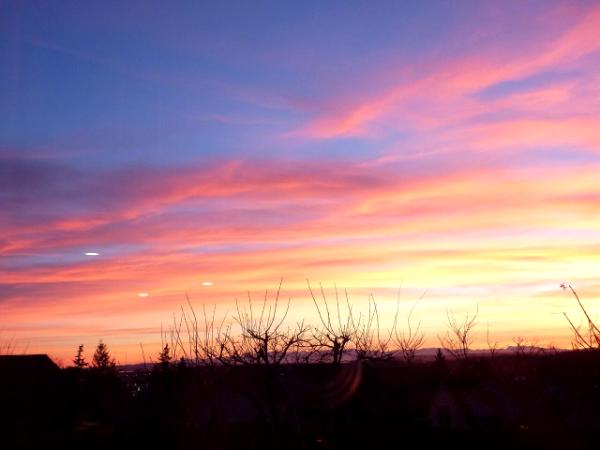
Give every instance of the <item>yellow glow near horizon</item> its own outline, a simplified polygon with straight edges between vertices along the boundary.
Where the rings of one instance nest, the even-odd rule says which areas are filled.
[[[351,305],[364,312],[370,293],[377,299],[383,328],[392,322],[399,287],[402,314],[427,290],[414,315],[422,324],[427,346],[439,346],[438,335],[446,332],[448,309],[459,315],[479,310],[474,346],[485,346],[485,326],[505,346],[516,336],[569,348],[572,335],[563,311],[577,324],[586,322],[575,300],[558,286],[571,282],[595,321],[600,315],[600,4],[569,2],[568,7],[536,3],[518,24],[510,18],[513,8],[471,6],[462,27],[441,27],[431,34],[423,16],[413,23],[418,34],[436,39],[422,48],[403,34],[378,39],[367,26],[361,46],[314,46],[309,38],[298,55],[290,41],[275,41],[242,59],[256,61],[247,80],[242,69],[230,87],[229,67],[221,80],[196,52],[212,48],[210,36],[202,45],[167,45],[161,50],[178,49],[160,65],[160,58],[144,62],[145,50],[129,63],[159,70],[160,76],[137,76],[136,71],[102,63],[108,71],[89,61],[113,61],[108,48],[103,58],[92,57],[102,36],[91,34],[75,41],[79,50],[61,50],[62,58],[41,56],[62,47],[10,44],[15,54],[13,74],[27,73],[23,62],[56,65],[34,77],[23,77],[9,110],[19,114],[6,122],[19,124],[29,111],[33,127],[16,127],[9,142],[24,144],[0,149],[0,202],[10,206],[0,211],[0,332],[12,337],[30,352],[50,353],[69,361],[78,345],[93,346],[102,337],[120,359],[126,352],[131,361],[141,344],[158,349],[161,323],[168,323],[188,300],[201,313],[216,305],[216,316],[230,322],[237,300],[270,298],[283,276],[282,299],[291,299],[287,321],[319,325],[305,279],[334,297],[333,286],[348,290]],[[71,85],[101,89],[92,98],[116,95],[114,106],[132,105],[117,118],[106,116],[108,102],[85,101]],[[38,93],[59,91],[66,104],[53,109],[53,120]],[[139,82],[169,84],[158,98]],[[194,104],[189,89],[208,95],[209,102]],[[126,61],[132,49],[115,50],[114,61]],[[235,36],[235,57],[250,49]],[[56,72],[74,77],[74,83],[57,83]],[[178,60],[187,56],[190,63],[171,73]],[[294,30],[303,31],[303,19],[294,15]],[[122,87],[139,86],[130,99]],[[33,29],[13,34],[15,38],[40,31]],[[85,58],[83,69],[68,58]],[[333,21],[327,35],[334,35],[339,21]],[[47,42],[61,42],[64,37],[62,32]],[[298,68],[307,72],[298,85]],[[199,75],[206,83],[192,83]]]

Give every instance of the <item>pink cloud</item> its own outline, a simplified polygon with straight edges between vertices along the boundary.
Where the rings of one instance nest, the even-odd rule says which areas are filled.
[[[454,111],[464,116],[466,103],[471,103],[471,109],[482,111],[486,108],[471,101],[466,97],[496,83],[527,77],[550,68],[556,68],[575,63],[582,58],[600,49],[600,8],[596,7],[590,10],[580,19],[553,41],[537,43],[533,46],[526,45],[515,53],[504,55],[497,59],[487,55],[495,54],[494,49],[482,49],[482,54],[477,55],[467,54],[457,59],[438,59],[422,65],[422,71],[414,70],[409,77],[405,73],[400,76],[401,81],[390,88],[370,97],[352,101],[353,93],[339,102],[339,106],[329,104],[324,108],[325,114],[315,119],[305,127],[292,132],[290,136],[318,139],[329,139],[339,137],[372,136],[372,126],[380,121],[387,122],[394,121],[400,129],[404,125],[403,118],[411,122],[411,104],[429,102],[434,114],[437,103],[450,103],[443,111]],[[551,19],[546,27],[556,26]]]

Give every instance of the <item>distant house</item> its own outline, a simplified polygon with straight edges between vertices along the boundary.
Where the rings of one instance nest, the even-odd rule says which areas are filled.
[[[63,416],[65,405],[62,371],[47,355],[2,355],[0,359],[0,415],[3,448],[43,448],[41,444],[37,446],[23,444],[28,439],[35,439],[54,429],[58,420]]]
[[[59,367],[45,354],[34,354],[32,355],[0,355],[0,377],[28,377],[35,374],[36,377],[45,375],[56,376],[60,371]]]
[[[0,401],[20,408],[28,406],[43,404],[55,399],[58,394],[61,380],[61,369],[47,356],[48,355],[0,355]]]

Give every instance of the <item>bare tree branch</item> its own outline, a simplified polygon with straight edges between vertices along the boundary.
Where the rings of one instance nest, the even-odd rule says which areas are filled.
[[[458,322],[454,314],[447,310],[447,316],[449,329],[443,337],[439,337],[440,342],[444,349],[448,352],[455,358],[461,360],[468,360],[470,349],[472,342],[472,332],[477,323],[476,321],[479,313],[479,307],[477,303],[476,311],[472,316],[467,313],[462,322]]]

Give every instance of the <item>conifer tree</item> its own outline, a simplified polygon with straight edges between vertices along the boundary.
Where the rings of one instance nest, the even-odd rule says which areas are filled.
[[[83,356],[84,346],[82,343],[78,348],[77,353],[74,359],[73,360],[74,367],[78,369],[83,369],[89,365],[85,360]]]
[[[445,364],[446,363],[446,359],[441,349],[442,348],[438,348],[436,353],[435,360],[436,364],[441,365]]]
[[[164,348],[162,350],[159,354],[158,358],[159,362],[158,364],[161,368],[166,369],[169,367],[172,358],[170,353],[170,349],[168,344],[165,344]]]
[[[433,366],[438,376],[445,378],[448,373],[448,367],[447,363],[446,358],[441,348],[438,348],[434,361]]]
[[[116,365],[114,358],[111,358],[110,353],[107,346],[106,346],[101,339],[93,356],[92,367],[99,369],[113,369]]]

